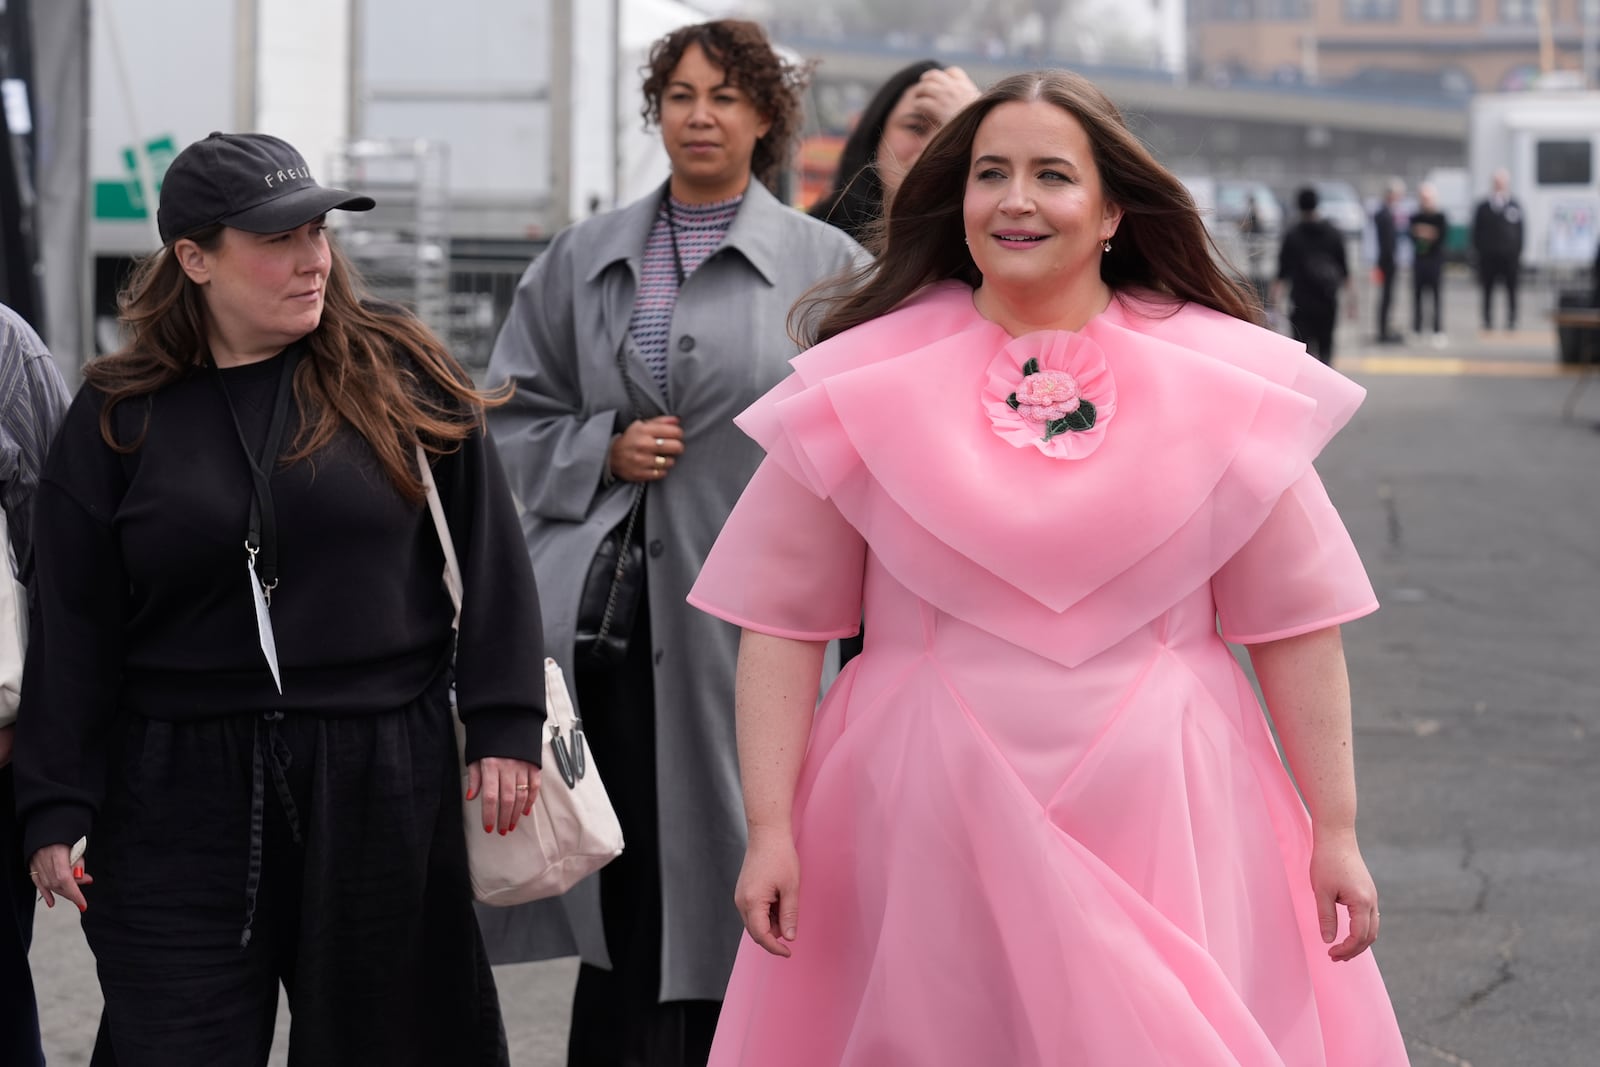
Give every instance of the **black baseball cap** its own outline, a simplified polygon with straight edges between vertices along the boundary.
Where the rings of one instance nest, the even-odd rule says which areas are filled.
[[[281,139],[264,133],[215,133],[186,147],[170,164],[161,185],[157,218],[160,237],[165,244],[212,225],[221,224],[254,233],[276,233],[292,230],[334,209],[368,211],[376,205],[371,197],[318,186],[302,154]]]

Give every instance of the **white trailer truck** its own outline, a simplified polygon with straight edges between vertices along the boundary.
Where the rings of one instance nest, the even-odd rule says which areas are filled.
[[[1525,215],[1523,264],[1527,267],[1564,277],[1592,265],[1600,238],[1600,91],[1548,90],[1479,95],[1472,98],[1469,137],[1469,167],[1474,203],[1488,193],[1492,172],[1503,167],[1509,172],[1512,193],[1522,205]]]

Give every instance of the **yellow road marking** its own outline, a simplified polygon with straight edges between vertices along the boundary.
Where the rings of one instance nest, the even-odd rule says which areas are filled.
[[[1581,366],[1559,363],[1553,358],[1548,362],[1466,359],[1451,357],[1409,356],[1355,356],[1351,357],[1336,357],[1335,366],[1342,371],[1381,375],[1414,376],[1471,376],[1549,378],[1576,376],[1585,370]]]

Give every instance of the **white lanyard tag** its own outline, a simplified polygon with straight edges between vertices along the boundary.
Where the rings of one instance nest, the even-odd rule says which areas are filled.
[[[279,694],[283,694],[278,660],[268,604],[255,570],[253,555],[248,557],[248,577],[257,619],[259,640]]]

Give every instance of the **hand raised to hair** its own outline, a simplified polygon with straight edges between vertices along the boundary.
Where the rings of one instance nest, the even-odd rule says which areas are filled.
[[[951,67],[926,71],[911,89],[911,100],[940,127],[945,124],[981,94],[963,68]]]

